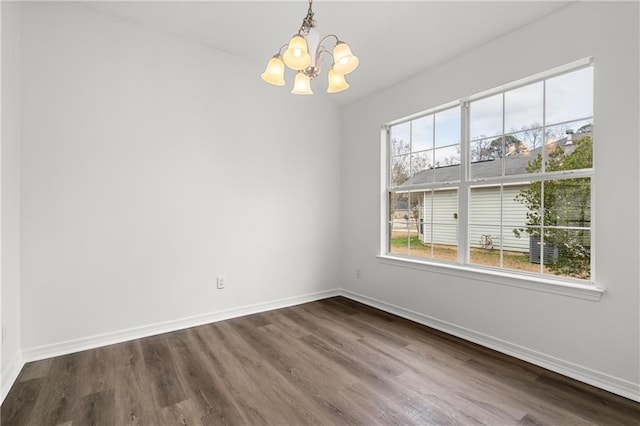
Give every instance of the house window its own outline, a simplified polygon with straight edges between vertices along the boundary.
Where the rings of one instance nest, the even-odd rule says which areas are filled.
[[[384,126],[387,151],[386,166],[386,202],[384,253],[396,257],[441,262],[570,280],[592,281],[592,223],[591,218],[593,166],[593,68],[589,60],[578,65],[574,64],[441,107]]]

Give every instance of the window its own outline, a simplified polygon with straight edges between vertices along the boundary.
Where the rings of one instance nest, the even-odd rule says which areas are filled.
[[[572,65],[451,104],[384,126],[386,137],[386,201],[384,254],[395,257],[440,262],[568,280],[592,281],[592,223],[591,219],[593,164],[593,66],[584,60],[579,66]]]

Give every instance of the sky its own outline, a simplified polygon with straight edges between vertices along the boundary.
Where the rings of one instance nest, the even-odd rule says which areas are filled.
[[[504,127],[505,133],[515,132],[536,123],[541,126],[544,118],[547,126],[551,127],[555,124],[591,117],[593,113],[593,67],[587,67],[511,90],[500,94],[470,102],[470,132],[472,140],[500,135],[503,131],[503,101],[504,103]],[[412,146],[411,153],[436,148],[435,153],[436,161],[456,154],[459,149],[456,145],[460,144],[460,106],[452,108],[396,125],[391,127],[391,140],[411,141]],[[582,120],[562,126],[554,126],[563,133],[567,128],[575,130],[592,120]],[[433,159],[434,152],[424,154]]]

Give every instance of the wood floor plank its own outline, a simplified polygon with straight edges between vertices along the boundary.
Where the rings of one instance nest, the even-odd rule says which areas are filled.
[[[393,424],[472,425],[613,425],[640,426],[640,404],[455,337],[342,297],[336,297],[99,348],[26,364],[0,408],[0,420],[3,426],[153,425],[387,425]]]
[[[79,394],[77,387],[78,381],[75,373],[79,359],[83,356],[79,353],[75,353],[54,358],[52,361],[48,376],[43,380],[42,387],[35,405],[33,407],[31,416],[28,424],[33,423],[38,424],[39,419],[46,419],[46,424],[54,424],[54,425],[72,420],[74,406],[78,400]]]
[[[49,373],[49,372],[53,358],[48,359],[26,363],[21,372],[18,379],[20,381],[27,381],[40,378],[46,377]]]
[[[117,425],[141,426],[146,425],[150,426],[159,424],[154,398],[150,391],[151,381],[144,364],[142,350],[139,340],[115,345],[113,349],[115,421]]]
[[[30,380],[17,382],[6,397],[6,401],[2,406],[0,413],[0,424],[28,424],[30,415],[36,403],[37,399],[42,387],[43,377]]]
[[[216,356],[207,350],[207,344],[203,345],[201,340],[194,330],[186,330],[181,333],[174,333],[167,338],[176,362],[177,369],[188,395],[191,404],[199,406],[200,412],[205,411],[207,416],[215,419],[220,424],[246,423],[247,419],[242,416],[231,400],[229,390],[213,363],[220,364]],[[196,418],[204,417],[201,415]]]
[[[245,339],[233,329],[229,323],[218,323],[204,330],[215,334],[221,343],[221,350],[227,370],[233,371],[233,375],[230,379],[236,402],[244,410],[258,419],[251,419],[250,424],[262,424],[264,420],[269,424],[325,424],[318,419],[323,418],[323,410],[317,408],[312,396],[300,392],[290,381],[249,345]],[[261,404],[255,403],[262,400]]]
[[[609,424],[614,425],[627,424],[634,421],[640,426],[640,416],[637,409],[637,405],[629,401],[615,397],[611,394],[551,372],[545,372],[536,379],[536,384],[541,385],[540,392],[553,401],[555,405],[562,406],[576,411],[583,419],[597,424],[605,414]]]
[[[114,387],[115,367],[113,360],[113,346],[108,346],[85,351],[79,353],[79,358],[75,373],[77,377],[77,387],[79,396],[84,396],[110,390]]]
[[[144,362],[150,378],[151,389],[155,398],[157,405],[162,408],[175,404],[186,399],[186,395],[177,372],[175,362],[166,341],[166,337],[154,337],[143,339],[141,343]]]
[[[342,398],[337,398],[336,394],[345,384],[341,381],[331,381],[331,377],[338,377],[336,371],[314,358],[309,359],[309,354],[304,352],[300,345],[292,341],[288,341],[287,352],[280,351],[281,341],[270,336],[266,333],[261,333],[253,328],[250,323],[241,318],[231,321],[232,325],[254,349],[262,353],[265,358],[280,371],[297,387],[299,392],[312,394],[316,402],[324,409],[327,423],[344,424],[353,424],[364,422],[373,423],[373,419],[359,407],[351,407]],[[315,368],[308,368],[311,364]]]
[[[197,425],[201,424],[200,417],[196,404],[189,400],[184,400],[159,409],[158,424],[161,425]],[[214,424],[225,425],[229,423],[227,423],[218,421]]]
[[[87,395],[80,398],[74,406],[72,425],[86,424],[100,426],[116,426],[114,391],[111,389],[100,392]]]

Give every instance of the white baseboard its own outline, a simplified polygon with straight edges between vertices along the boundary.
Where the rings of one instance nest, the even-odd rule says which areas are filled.
[[[255,304],[174,320],[123,330],[31,348],[22,350],[22,357],[25,363],[81,351],[165,333],[252,314],[301,304],[339,295],[340,291],[336,289]]]
[[[21,352],[17,351],[10,360],[6,367],[2,371],[0,378],[1,387],[0,390],[0,404],[3,402],[9,391],[15,382],[18,376],[24,365],[24,361]]]
[[[495,350],[591,385],[636,401],[640,402],[640,385],[596,371],[564,360],[481,333],[410,310],[343,289],[341,295],[348,298],[444,332]]]

